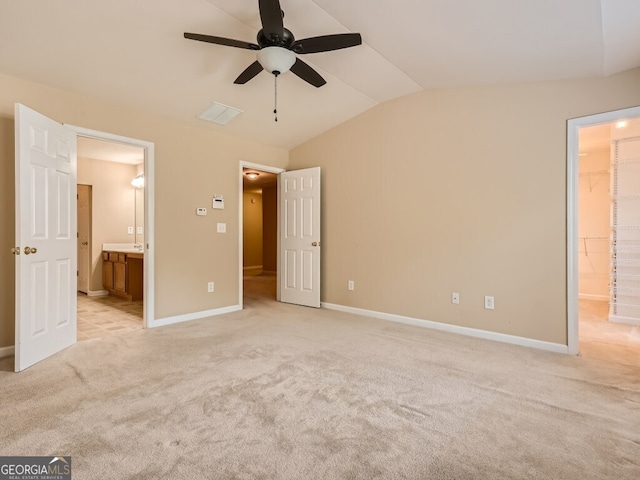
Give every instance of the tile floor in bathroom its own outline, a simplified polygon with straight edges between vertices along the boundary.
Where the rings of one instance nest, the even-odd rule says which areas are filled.
[[[114,296],[89,297],[85,294],[78,292],[77,298],[78,304],[78,340],[84,340],[143,328],[143,301],[130,301]]]

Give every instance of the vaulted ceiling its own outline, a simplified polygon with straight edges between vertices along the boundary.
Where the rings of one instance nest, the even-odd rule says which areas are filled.
[[[603,76],[640,66],[640,0],[631,0],[280,0],[285,24],[298,39],[332,33],[361,32],[364,41],[362,46],[325,53],[304,55],[303,59],[328,81],[319,90],[287,72],[278,79],[279,122],[274,122],[274,77],[264,71],[245,85],[234,85],[235,77],[254,61],[256,52],[186,40],[182,33],[193,32],[254,42],[260,23],[258,0],[113,0],[101,2],[82,0],[0,0],[0,72],[129,106],[169,118],[289,149],[384,101],[424,89],[443,88]],[[238,108],[244,112],[225,126],[205,123],[195,117],[215,101]]]

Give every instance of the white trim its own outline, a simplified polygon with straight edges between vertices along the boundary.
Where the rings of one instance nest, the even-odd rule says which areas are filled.
[[[632,325],[636,326],[640,326],[640,319],[634,317],[630,317],[615,315],[609,315],[608,320],[613,323],[622,324]]]
[[[110,293],[106,290],[99,290],[97,291],[88,291],[87,294],[88,297],[99,297],[108,296],[109,294]]]
[[[64,124],[81,136],[120,143],[142,148],[145,150],[144,169],[145,180],[144,199],[145,210],[144,212],[145,252],[143,279],[143,326],[148,329],[154,320],[155,294],[155,238],[154,234],[155,222],[155,184],[154,180],[155,166],[155,144],[151,142],[72,125]]]
[[[584,300],[604,301],[609,302],[610,298],[608,295],[599,295],[591,294],[579,293],[579,299]]]
[[[239,265],[238,304],[241,310],[243,307],[243,253],[243,168],[249,168],[270,173],[279,174],[287,170],[284,169],[240,160],[239,165],[239,172],[238,177],[239,187],[238,218],[239,216],[238,241],[239,241],[238,258]],[[278,207],[277,220],[278,240],[277,253],[277,257],[279,257],[279,242],[280,224],[279,209]],[[279,287],[278,285],[277,296],[278,301],[280,298]],[[279,258],[277,259],[277,265],[279,265]]]
[[[566,345],[559,344],[494,332],[447,324],[443,323],[386,313],[379,312],[344,306],[322,302],[321,306],[326,309],[339,311],[399,323],[457,334],[499,342],[544,350],[552,352],[566,354],[568,350]]]
[[[568,354],[577,355],[579,351],[579,323],[578,300],[578,186],[579,160],[579,128],[589,126],[610,123],[627,118],[640,117],[640,106],[573,119],[567,121],[567,225],[567,332]]]
[[[230,313],[242,310],[241,305],[235,305],[233,306],[225,307],[204,311],[181,315],[154,320],[152,324],[148,327],[152,328],[165,326],[188,321]]]
[[[7,347],[0,347],[0,358],[4,358],[7,357],[12,356],[15,354],[15,350],[14,346],[9,346]]]
[[[249,271],[262,270],[263,268],[262,264],[257,266],[253,266],[243,267],[244,272],[245,271]]]

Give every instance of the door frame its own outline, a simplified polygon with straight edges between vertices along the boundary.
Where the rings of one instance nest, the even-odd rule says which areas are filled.
[[[579,352],[579,313],[578,282],[579,278],[578,271],[578,198],[579,152],[579,129],[583,127],[609,123],[640,116],[640,106],[571,119],[567,121],[567,265],[567,340],[568,354],[576,356]]]
[[[243,191],[243,169],[248,168],[275,174],[278,175],[286,170],[281,168],[254,163],[240,160],[239,165],[239,173],[238,177],[239,185],[239,207],[238,211],[239,219],[238,237],[239,239],[238,248],[239,269],[238,267],[239,277],[239,294],[238,305],[243,309],[243,295],[244,291],[243,280],[243,244],[244,240],[243,223],[244,204]],[[278,279],[280,272],[280,254],[279,250],[280,244],[280,224],[279,201],[278,195],[277,215],[277,247],[276,270],[276,276]],[[280,302],[280,286],[277,281],[277,295],[276,299]],[[278,186],[279,184],[279,176],[278,178]]]
[[[109,133],[72,125],[64,124],[69,128],[75,131],[78,136],[119,143],[144,149],[144,173],[145,179],[144,202],[144,218],[145,238],[143,286],[143,328],[154,328],[155,314],[154,310],[155,300],[154,302],[155,283],[154,272],[155,268],[154,253],[154,207],[155,187],[154,183],[155,147],[154,143],[146,141]]]

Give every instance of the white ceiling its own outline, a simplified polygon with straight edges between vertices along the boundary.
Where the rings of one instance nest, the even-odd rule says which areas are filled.
[[[183,32],[203,33],[253,42],[260,25],[257,0],[113,0],[100,2],[83,0],[0,0],[0,72],[96,97],[185,122],[289,149],[384,101],[424,89],[602,76],[640,66],[640,0],[295,0],[280,0],[285,14],[284,24],[299,39],[323,34],[361,32],[364,44],[359,47],[301,57],[327,79],[328,84],[317,90],[289,72],[279,78],[279,122],[273,122],[274,77],[264,72],[243,86],[232,82],[255,58],[255,52],[183,39]],[[214,101],[235,107],[245,112],[223,127],[194,118]]]

